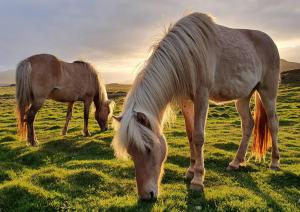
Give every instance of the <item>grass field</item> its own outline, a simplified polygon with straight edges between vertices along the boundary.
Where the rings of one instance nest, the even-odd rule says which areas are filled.
[[[233,172],[228,172],[224,169],[234,156],[241,138],[240,121],[233,103],[223,106],[210,105],[206,132],[205,155],[206,174],[204,194],[189,191],[188,186],[183,177],[189,162],[189,149],[182,116],[178,113],[177,119],[173,126],[164,130],[168,142],[169,150],[160,195],[157,201],[151,203],[139,202],[137,198],[133,166],[131,161],[120,161],[114,158],[113,151],[110,146],[113,134],[113,130],[101,133],[91,113],[90,130],[93,136],[86,138],[82,136],[83,118],[82,103],[78,102],[75,106],[73,117],[68,135],[64,137],[60,135],[61,130],[64,123],[67,105],[49,100],[39,112],[35,123],[37,135],[40,145],[36,147],[27,147],[25,141],[18,141],[16,134],[16,122],[14,114],[15,100],[14,87],[0,87],[0,211],[74,210],[87,209],[118,210],[175,210],[179,211],[188,210],[207,210],[232,211],[249,210],[300,211],[300,87],[295,86],[281,85],[278,100],[278,113],[280,121],[279,144],[281,155],[281,170],[276,172],[267,168],[270,158],[269,153],[266,161],[259,163],[251,160],[246,167],[241,170]],[[123,101],[122,95],[127,90],[126,86],[116,87],[116,85],[108,88],[117,103],[116,115],[120,112]]]

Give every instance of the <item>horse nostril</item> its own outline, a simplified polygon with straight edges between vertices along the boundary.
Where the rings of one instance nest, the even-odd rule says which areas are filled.
[[[151,190],[150,195],[151,199],[155,198],[154,197],[154,192],[152,191]]]
[[[103,132],[108,130],[108,127],[102,127],[101,130]]]

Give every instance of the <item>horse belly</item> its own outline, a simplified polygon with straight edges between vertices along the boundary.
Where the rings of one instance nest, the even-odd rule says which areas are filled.
[[[213,89],[210,93],[210,97],[209,95],[210,100],[211,100],[217,103],[220,103],[232,101],[238,99],[244,98],[250,95],[251,94],[253,89],[254,89],[253,86],[242,86],[241,84],[238,86],[223,86],[223,88],[217,89]]]
[[[210,92],[210,99],[215,102],[220,103],[234,100],[247,97],[251,94],[253,90],[259,81],[259,77],[257,73],[259,73],[255,69],[251,70],[246,68],[242,69],[237,68],[236,70],[230,72],[223,69],[220,73],[216,73],[215,81]]]
[[[56,101],[63,102],[70,102],[83,100],[79,92],[73,91],[71,90],[73,89],[65,89],[55,88],[51,93],[48,98]]]

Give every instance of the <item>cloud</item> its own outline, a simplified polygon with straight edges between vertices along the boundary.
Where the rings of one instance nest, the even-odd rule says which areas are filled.
[[[299,46],[283,48],[284,49],[280,49],[280,56],[283,58],[289,58],[290,61],[295,62],[299,62],[300,60],[300,44]]]
[[[300,1],[289,0],[285,1],[277,0],[232,0],[228,1],[212,0],[191,0],[181,1],[169,0],[161,1],[157,0],[151,1],[134,0],[128,1],[123,0],[105,1],[92,0],[88,1],[74,0],[53,0],[49,1],[31,0],[23,1],[11,0],[0,3],[0,25],[1,29],[0,38],[0,67],[13,68],[21,59],[34,54],[44,52],[54,54],[65,60],[71,61],[79,58],[94,62],[98,67],[102,66],[110,71],[118,70],[124,68],[124,72],[130,72],[130,67],[134,68],[146,58],[151,45],[163,31],[163,27],[177,20],[185,13],[189,11],[200,11],[211,14],[217,18],[217,22],[221,24],[234,27],[259,29],[267,32],[274,40],[282,43],[292,41],[300,37]],[[283,54],[289,59],[300,61],[299,48],[291,48],[288,55],[285,49]]]

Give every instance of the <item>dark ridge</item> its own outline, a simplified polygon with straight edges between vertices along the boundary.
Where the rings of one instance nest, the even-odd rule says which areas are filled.
[[[73,63],[84,64],[88,65],[90,64],[86,62],[81,60],[75,60],[77,61],[73,61]]]
[[[299,86],[300,82],[300,69],[294,69],[296,70],[292,70],[285,72],[281,73],[281,83],[284,84],[298,84]]]

